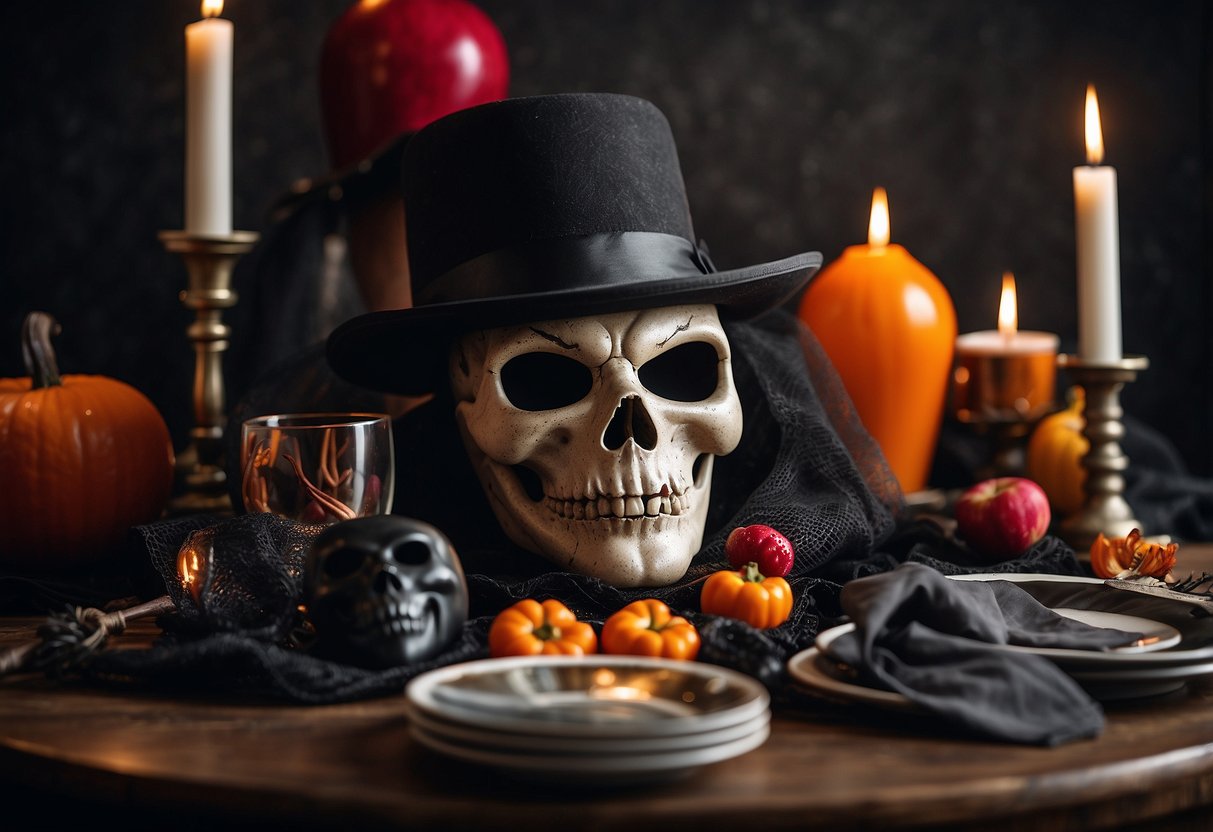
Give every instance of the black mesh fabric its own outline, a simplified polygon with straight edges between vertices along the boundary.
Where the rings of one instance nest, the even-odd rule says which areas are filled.
[[[438,398],[397,421],[398,487],[395,512],[431,522],[450,537],[463,562],[470,592],[470,618],[460,638],[440,657],[423,665],[371,671],[309,656],[296,606],[302,600],[299,567],[307,545],[319,529],[259,515],[232,519],[194,518],[144,526],[137,535],[178,606],[164,641],[151,649],[102,652],[85,670],[93,678],[124,679],[308,703],[333,702],[399,692],[411,676],[437,666],[487,656],[487,631],[493,615],[521,598],[558,598],[584,619],[596,624],[632,600],[657,597],[698,625],[703,641],[701,659],[749,673],[780,693],[787,657],[811,644],[819,629],[841,617],[838,600],[842,582],[911,561],[926,563],[946,573],[1004,571],[1082,574],[1071,549],[1049,536],[1017,559],[993,565],[979,561],[935,524],[904,519],[900,492],[875,442],[864,431],[839,380],[811,333],[786,311],[773,312],[754,322],[727,325],[746,425],[739,449],[717,461],[704,544],[684,578],[669,586],[625,590],[582,575],[557,571],[547,562],[515,548],[497,527],[458,439],[449,399]],[[772,525],[793,543],[797,560],[789,577],[795,600],[790,620],[776,629],[758,631],[741,622],[699,612],[701,581],[727,564],[723,544],[731,528],[754,523]],[[182,588],[177,566],[180,547],[200,529],[216,553],[214,571],[197,596]]]

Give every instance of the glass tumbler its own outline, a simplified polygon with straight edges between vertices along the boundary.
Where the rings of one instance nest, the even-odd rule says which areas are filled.
[[[394,489],[394,451],[390,416],[376,413],[297,413],[261,416],[243,422],[241,451],[242,495],[245,510],[251,513],[273,513],[299,522],[329,524],[357,517],[391,513]]]

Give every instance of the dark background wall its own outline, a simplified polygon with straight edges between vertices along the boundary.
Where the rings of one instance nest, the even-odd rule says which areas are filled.
[[[961,332],[994,327],[1000,272],[1011,269],[1019,278],[1021,327],[1059,332],[1063,349],[1074,349],[1076,334],[1072,167],[1083,161],[1081,113],[1085,84],[1099,88],[1108,162],[1119,169],[1125,350],[1149,355],[1152,368],[1125,392],[1126,410],[1171,438],[1195,473],[1213,473],[1213,279],[1209,258],[1211,133],[1210,102],[1211,13],[1200,0],[1093,2],[1086,0],[815,0],[482,0],[509,45],[513,95],[569,91],[616,91],[646,96],[668,113],[677,137],[697,228],[720,267],[741,266],[816,248],[832,260],[846,245],[864,241],[871,189],[883,184],[891,195],[893,236],[939,275],[955,299]],[[0,376],[23,375],[16,333],[29,309],[50,310],[64,325],[59,347],[64,370],[113,375],[145,391],[164,413],[180,443],[188,429],[192,354],[184,333],[189,317],[176,298],[185,281],[180,261],[162,251],[156,234],[182,225],[184,26],[198,16],[196,0],[88,1],[13,5],[0,29],[0,168],[4,190],[0,243]],[[267,208],[297,179],[327,170],[315,77],[320,43],[348,0],[230,0],[224,15],[235,21],[235,219],[237,228],[265,231]],[[256,357],[240,354],[238,339],[229,360],[243,368]],[[238,327],[252,325],[239,306],[228,318]]]

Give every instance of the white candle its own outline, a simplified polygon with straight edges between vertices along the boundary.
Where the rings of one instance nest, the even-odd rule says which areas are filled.
[[[1079,357],[1087,361],[1102,362],[1117,361],[1122,357],[1118,225],[1117,181],[1115,168],[1101,164],[1103,157],[1103,144],[1097,103],[1093,86],[1088,86],[1085,118],[1088,165],[1075,168],[1073,172],[1076,218]]]
[[[187,65],[186,173],[185,231],[195,234],[227,235],[232,231],[232,205],[231,140],[233,23],[218,17],[223,5],[222,0],[204,0],[202,7],[204,18],[186,27]]]

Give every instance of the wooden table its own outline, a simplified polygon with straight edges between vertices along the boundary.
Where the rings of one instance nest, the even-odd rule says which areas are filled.
[[[173,699],[64,685],[28,676],[0,681],[0,795],[6,812],[42,812],[62,821],[119,820],[127,828],[195,829],[359,827],[417,829],[493,828],[574,829],[852,829],[955,828],[1056,830],[1109,828],[1208,829],[1213,820],[1213,755],[1213,681],[1197,680],[1177,695],[1107,707],[1107,727],[1100,738],[1049,749],[944,738],[907,716],[807,699],[776,711],[771,737],[762,747],[741,757],[703,768],[678,781],[601,792],[519,782],[435,755],[410,740],[401,696],[327,707],[281,707]],[[1213,546],[1191,546],[1181,554],[1183,571],[1213,569]],[[26,639],[31,619],[0,619],[0,647]],[[120,638],[127,645],[154,637],[154,628],[143,624]]]

